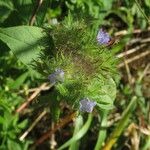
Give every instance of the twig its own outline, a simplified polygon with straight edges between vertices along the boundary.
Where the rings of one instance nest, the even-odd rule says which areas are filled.
[[[113,125],[115,125],[113,124],[121,119],[121,118],[120,114],[116,115],[115,117],[108,121],[107,126],[108,128],[112,126]]]
[[[140,76],[138,80],[140,82],[141,82],[143,78],[146,74],[150,66],[150,62],[149,65],[148,63],[144,70],[142,74]]]
[[[33,145],[33,147],[37,146],[41,144],[47,139],[54,133],[59,129],[63,127],[68,123],[71,121],[72,121],[72,119],[76,117],[77,113],[78,112],[73,112],[73,113],[68,115],[61,120],[57,123],[55,124],[53,130],[49,129],[45,134],[44,132],[44,135],[39,138]]]
[[[51,134],[50,143],[50,149],[53,150],[54,150],[57,144],[56,140],[55,139],[55,134],[53,134],[55,133]],[[54,122],[52,122],[51,126],[51,130],[55,129],[54,128]]]
[[[146,43],[150,42],[150,38],[144,38],[143,40],[142,38],[140,42],[142,43]]]
[[[132,84],[132,78],[129,66],[126,60],[126,57],[124,57],[124,61],[125,67],[127,74],[128,80],[130,87]],[[129,46],[126,46],[126,50],[127,48]]]
[[[32,88],[30,89],[26,89],[28,90],[24,89],[19,91],[18,94],[19,94],[23,93],[27,91],[27,93],[31,93],[36,91],[38,88]],[[50,86],[46,86],[46,87],[41,90],[43,91],[48,90],[52,87]]]
[[[137,55],[134,57],[130,59],[127,59],[127,64],[128,64],[143,57],[145,57],[145,56],[150,54],[150,50],[146,51],[138,55]],[[124,63],[120,63],[118,66],[118,68],[120,68],[124,67]]]
[[[129,66],[126,59],[125,58],[124,56],[124,62],[126,70],[129,83],[129,85],[132,85],[132,77],[130,71]]]
[[[131,143],[131,149],[135,150],[139,150],[139,143],[140,145],[139,135],[137,134],[139,134],[137,130],[137,126],[133,123],[131,123],[128,128],[127,131],[128,129],[128,134],[127,132],[129,139],[130,137]]]
[[[22,141],[23,141],[25,137],[30,133],[28,132],[32,132],[31,131],[42,118],[47,112],[44,110],[35,120],[27,130],[20,136],[19,140]]]
[[[119,31],[114,34],[116,36],[126,35],[130,33],[126,30],[121,30],[123,31]],[[132,34],[136,34],[141,33],[144,31],[140,29],[136,29],[134,30],[133,30]],[[147,31],[150,31],[150,27],[148,27]]]
[[[150,38],[135,38],[131,40],[127,43],[128,46],[132,45],[136,43],[142,43],[140,44],[145,43],[149,43],[150,42]]]
[[[43,0],[37,0],[37,5],[34,10],[32,15],[29,21],[29,25],[31,25],[31,27],[34,23],[36,18],[36,15],[43,2]]]
[[[142,48],[146,46],[146,44],[142,44],[142,45],[136,47],[132,49],[130,49],[127,51],[121,53],[116,56],[119,58],[121,58],[128,55],[133,53]]]
[[[28,106],[26,105],[30,105],[29,104],[41,91],[41,90],[47,86],[47,83],[44,83],[38,88],[37,89],[27,100],[27,101],[22,104],[16,111],[16,112],[20,112]]]

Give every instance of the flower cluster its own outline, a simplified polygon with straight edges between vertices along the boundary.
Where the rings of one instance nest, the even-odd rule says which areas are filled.
[[[49,75],[48,78],[51,84],[55,84],[57,82],[64,82],[64,71],[60,69],[56,69],[55,72]]]
[[[89,113],[92,112],[94,107],[95,107],[96,103],[97,102],[92,101],[87,98],[83,99],[80,101],[80,111],[89,112]]]

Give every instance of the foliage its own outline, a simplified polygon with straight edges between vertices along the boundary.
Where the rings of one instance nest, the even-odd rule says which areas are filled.
[[[14,109],[18,102],[22,101],[22,98],[13,93],[14,94],[12,94],[5,92],[1,89],[0,90],[1,94],[0,95],[0,115],[1,113],[0,120],[0,142],[1,144],[0,149],[8,149],[27,150],[29,145],[31,142],[28,141],[24,142],[20,142],[18,138],[18,136],[25,127],[26,127],[27,123],[27,119],[25,119],[21,121],[19,121],[19,114],[13,114]],[[13,100],[15,99],[16,101]]]
[[[26,64],[31,64],[31,61],[37,57],[40,50],[44,48],[44,43],[42,43],[42,40],[44,37],[45,36],[42,29],[35,27],[22,26],[18,27],[13,27],[2,29],[0,31],[0,38],[3,42],[7,44],[7,45],[18,58],[21,59],[22,62]]]
[[[62,142],[58,137],[58,149],[63,149],[69,147],[69,150],[80,149],[87,149],[89,143],[91,149],[98,150],[102,148],[104,141],[113,141],[111,134],[118,136],[115,141],[115,149],[122,149],[124,135],[122,134],[128,124],[133,122],[138,124],[139,112],[143,114],[148,125],[148,103],[146,98],[143,93],[141,75],[134,85],[125,85],[119,81],[119,74],[116,66],[119,61],[115,56],[117,52],[121,51],[126,44],[131,39],[133,30],[137,28],[145,29],[148,25],[147,16],[150,12],[150,5],[149,0],[140,1],[131,1],[127,0],[123,1],[115,0],[106,1],[102,0],[97,1],[95,0],[45,0],[42,4],[38,4],[38,1],[30,0],[0,0],[0,66],[0,84],[1,82],[0,93],[0,149],[16,150],[27,150],[32,142],[28,139],[34,140],[37,138],[34,130],[24,141],[20,141],[18,137],[22,134],[24,130],[30,126],[29,122],[33,122],[33,116],[41,110],[46,108],[51,116],[50,122],[52,123],[57,122],[61,117],[65,115],[66,111],[79,111],[78,116],[75,120],[75,128],[72,123],[66,130],[73,136],[69,140],[64,138]],[[108,30],[112,38],[114,32],[124,29],[128,31],[129,35],[122,37],[118,44],[114,45],[100,45],[96,40],[97,33],[100,27]],[[30,89],[35,87],[44,82],[48,82],[50,89],[39,94],[36,102],[33,102],[23,114],[16,114],[15,111],[29,96]],[[96,101],[96,108],[93,113],[88,115],[86,122],[87,114],[80,111],[79,101],[85,98],[88,98],[93,101]],[[125,114],[119,122],[113,124],[110,128],[106,128],[109,116],[115,112],[117,112]],[[53,83],[48,80],[49,75],[56,76],[55,72],[60,69],[64,72],[64,80],[59,80]],[[142,142],[139,147],[145,149],[149,146],[149,136],[139,135]],[[137,98],[134,110],[139,110],[134,112],[129,102],[135,94]],[[44,121],[44,128],[42,129],[42,125],[38,125],[43,134],[49,127],[50,123],[46,124]],[[34,26],[30,26],[32,19]],[[46,120],[50,116],[43,118]],[[96,132],[91,131],[96,128]],[[61,129],[59,133],[64,133]],[[36,19],[33,21],[33,15]],[[118,85],[118,93],[116,89]],[[118,94],[116,99],[116,92]],[[60,145],[63,141],[65,143]]]

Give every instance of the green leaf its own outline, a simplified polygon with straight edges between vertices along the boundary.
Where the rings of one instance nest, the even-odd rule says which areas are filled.
[[[11,139],[15,139],[17,137],[15,131],[13,130],[9,130],[11,131],[8,131],[7,135],[8,133],[8,135]]]
[[[25,128],[28,122],[28,120],[26,119],[22,121],[22,122],[17,125],[18,128],[23,129]]]
[[[5,100],[0,100],[0,110],[3,109],[1,110],[5,110],[5,113],[6,111],[11,112],[11,109]]]
[[[96,97],[95,98],[95,99],[99,99],[100,103],[105,105],[106,104],[113,104],[113,102],[111,98],[107,95],[100,95]]]
[[[26,72],[24,73],[17,78],[16,80],[11,82],[10,87],[12,89],[16,89],[20,87],[24,82],[26,79],[28,75],[28,72]]]
[[[4,130],[8,130],[10,125],[11,125],[12,121],[12,117],[10,113],[10,112],[5,111],[4,114],[5,123],[3,127]]]
[[[116,84],[113,79],[109,76],[105,77],[101,76],[98,77],[100,77],[99,80],[100,78],[99,82],[103,82],[103,84],[101,84],[100,89],[100,95],[106,95],[110,97],[112,101],[114,101],[116,97]]]
[[[85,91],[84,95],[90,99],[97,102],[97,106],[101,109],[106,109],[108,110],[113,108],[113,101],[115,100],[116,94],[116,85],[113,79],[109,76],[103,77],[105,76],[99,75],[98,78],[93,78],[95,79],[91,80],[91,84],[89,85],[87,90]]]
[[[108,110],[113,109],[113,105],[111,104],[101,104],[97,103],[98,108],[101,110]]]
[[[103,6],[106,10],[110,10],[112,8],[113,0],[108,0],[110,1],[103,1],[102,4],[103,2]]]
[[[19,119],[19,115],[17,114],[15,114],[12,121],[12,125],[15,127],[16,127]]]
[[[0,23],[2,23],[8,18],[10,14],[14,9],[13,3],[9,0],[4,0],[6,1],[0,1],[0,15],[1,13],[0,18]]]
[[[68,89],[64,86],[62,84],[58,84],[57,83],[56,88],[60,93],[61,95],[65,96],[69,95]]]
[[[61,150],[67,147],[74,142],[80,139],[85,135],[89,128],[91,124],[92,120],[92,114],[90,114],[89,113],[88,118],[86,122],[83,126],[79,131],[78,133],[77,133],[69,140],[60,147],[56,150]]]
[[[146,139],[146,141],[144,145],[141,149],[142,150],[148,150],[148,149],[150,146],[150,134]]]
[[[21,150],[21,148],[19,144],[20,143],[17,143],[12,140],[8,139],[7,141],[7,145],[9,150]]]
[[[28,26],[17,26],[19,27],[1,28],[0,29],[0,40],[7,44],[7,45],[13,52],[17,57],[19,59],[25,64],[29,64],[34,60],[32,59],[37,59],[39,53],[43,48],[44,50],[44,43],[43,39],[45,38],[46,34],[43,30],[44,29],[36,27]]]
[[[122,117],[120,121],[118,123],[116,127],[111,134],[105,145],[103,149],[106,149],[104,150],[109,149],[109,150],[113,147],[111,146],[114,146],[119,137],[124,130],[126,126],[127,125],[131,114],[135,109],[137,101],[137,97],[135,96],[133,96],[130,102],[124,111],[122,115]]]
[[[5,123],[5,119],[1,116],[0,117],[0,124],[4,124]]]

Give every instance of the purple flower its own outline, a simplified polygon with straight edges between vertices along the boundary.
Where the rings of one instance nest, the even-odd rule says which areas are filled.
[[[105,32],[101,29],[100,29],[97,36],[97,41],[101,44],[108,44],[111,39],[111,38],[108,33]]]
[[[49,75],[48,78],[50,82],[50,83],[55,84],[57,82],[64,82],[64,71],[60,69],[56,69],[55,72]]]
[[[94,106],[96,105],[96,102],[92,101],[87,98],[83,99],[80,101],[80,111],[82,111],[89,112],[89,113],[93,111]]]

